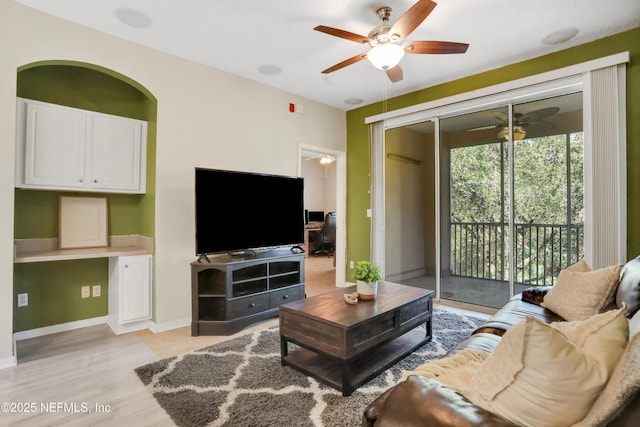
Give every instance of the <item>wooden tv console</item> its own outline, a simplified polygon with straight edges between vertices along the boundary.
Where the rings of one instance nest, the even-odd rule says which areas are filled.
[[[254,256],[233,256],[227,255],[210,257],[209,261],[202,259],[191,263],[192,309],[191,335],[230,335],[262,319],[278,315],[278,307],[284,303],[304,298],[304,254],[296,254],[287,249],[277,249],[258,253]]]

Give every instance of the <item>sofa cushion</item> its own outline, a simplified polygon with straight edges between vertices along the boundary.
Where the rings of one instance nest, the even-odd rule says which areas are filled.
[[[463,350],[468,349],[473,349],[480,350],[484,351],[488,353],[492,353],[499,342],[501,338],[499,335],[488,333],[475,333],[470,337],[457,345],[449,354],[450,355]]]
[[[552,311],[541,306],[522,301],[520,293],[514,297],[480,327],[474,331],[474,334],[481,333],[490,333],[502,336],[508,329],[524,320],[528,316],[533,316],[542,320],[546,323],[565,320],[561,317]]]
[[[573,344],[558,327],[553,327],[534,317],[529,317],[505,333],[497,347],[471,381],[469,390],[464,393],[472,402],[515,423],[527,426],[549,426],[570,425],[582,419],[606,384],[627,342],[629,325],[625,316],[626,308],[597,315],[584,321],[582,325],[575,324],[565,330],[579,345]]]
[[[640,256],[626,263],[622,269],[620,276],[620,282],[617,290],[616,299],[616,306],[621,307],[624,302],[629,309],[628,316],[631,317],[636,313],[640,307]]]
[[[410,376],[407,380],[400,383],[387,391],[367,407],[363,415],[363,426],[388,427],[422,427],[426,426],[435,427],[465,426],[472,427],[491,427],[514,426],[514,424],[499,416],[483,409],[473,404],[466,398],[435,380],[418,376]]]
[[[587,272],[582,272],[565,269],[561,271],[556,284],[544,298],[544,306],[553,311],[567,320],[582,320],[606,310],[613,303],[622,265],[614,265],[609,267]]]

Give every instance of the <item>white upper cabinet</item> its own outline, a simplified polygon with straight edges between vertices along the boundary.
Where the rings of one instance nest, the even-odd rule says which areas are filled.
[[[24,184],[30,186],[53,186],[67,188],[84,188],[85,162],[86,116],[83,111],[74,111],[44,104],[26,104],[25,136],[24,141]]]
[[[92,188],[105,190],[114,189],[128,190],[136,192],[141,189],[144,193],[144,176],[141,172],[144,161],[141,157],[144,151],[142,138],[144,134],[146,140],[146,122],[101,114],[92,116],[91,134],[89,148],[89,158],[88,177]]]
[[[147,123],[143,121],[25,99],[18,98],[16,162],[16,187],[27,188],[104,192],[144,193],[146,189],[146,149]]]

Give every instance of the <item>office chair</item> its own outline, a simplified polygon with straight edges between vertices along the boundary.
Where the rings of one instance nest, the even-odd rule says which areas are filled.
[[[335,249],[336,235],[336,212],[331,212],[326,214],[324,224],[321,232],[320,249],[315,251],[313,255],[318,255],[322,254],[331,255]]]

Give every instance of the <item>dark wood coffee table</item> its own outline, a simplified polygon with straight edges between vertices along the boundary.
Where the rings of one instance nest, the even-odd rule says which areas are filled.
[[[387,282],[380,282],[377,297],[374,301],[361,301],[354,305],[350,305],[343,301],[343,294],[355,292],[355,287],[341,288],[306,299],[281,305],[279,309],[279,322],[281,342],[281,364],[289,366],[341,391],[345,397],[350,395],[355,389],[391,366],[431,339],[432,335],[432,325],[431,320],[433,291]],[[289,353],[288,342],[296,344],[300,347]],[[425,330],[415,328],[423,322],[426,326]]]

